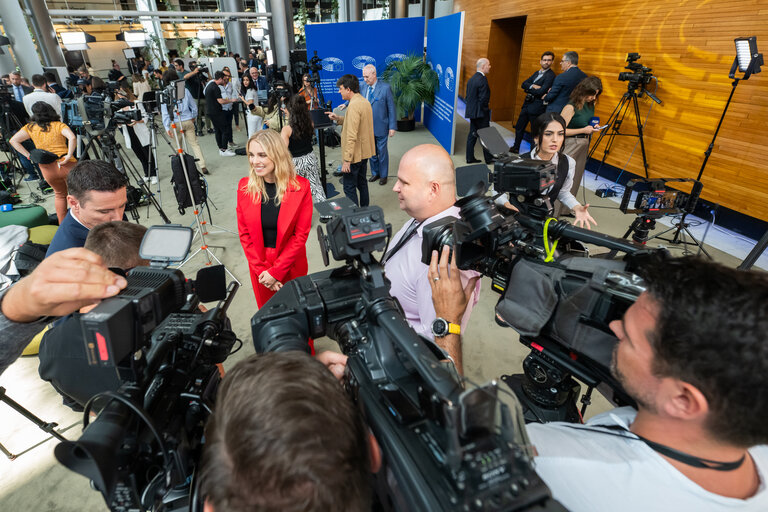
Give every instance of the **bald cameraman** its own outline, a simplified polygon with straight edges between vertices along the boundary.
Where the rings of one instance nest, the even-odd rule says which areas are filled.
[[[591,418],[586,425],[562,423],[530,424],[526,428],[537,451],[536,470],[550,488],[554,497],[572,512],[617,511],[768,511],[768,381],[768,277],[762,273],[738,271],[691,257],[649,264],[640,272],[648,288],[620,319],[609,325],[619,340],[615,349],[611,371],[638,405],[638,410],[625,406]],[[429,275],[442,278],[432,283],[437,314],[455,315],[466,302],[455,273],[451,273],[445,256],[438,266],[435,252]]]

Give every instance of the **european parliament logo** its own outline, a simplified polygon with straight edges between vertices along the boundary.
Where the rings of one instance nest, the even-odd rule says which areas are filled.
[[[353,67],[357,69],[362,70],[366,65],[371,64],[376,67],[376,59],[370,56],[365,55],[361,55],[354,58],[352,62]]]
[[[406,58],[406,55],[402,53],[395,53],[388,55],[385,59],[385,65],[388,66],[391,62],[396,61],[401,61]]]
[[[444,78],[444,82],[445,86],[449,91],[453,92],[455,89],[455,84],[456,82],[454,72],[451,67],[447,67],[445,71]]]
[[[344,71],[344,64],[342,60],[334,57],[327,57],[321,60],[322,69],[326,71],[335,72],[339,72]]]

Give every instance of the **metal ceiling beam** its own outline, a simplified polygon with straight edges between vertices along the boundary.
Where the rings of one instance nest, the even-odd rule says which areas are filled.
[[[245,19],[263,19],[272,17],[272,12],[254,13],[256,12],[222,12],[178,11],[158,11],[152,12],[132,10],[89,10],[67,9],[49,9],[49,14],[51,18],[61,17],[70,18],[81,18],[85,17],[98,18],[110,18],[115,19],[124,18],[155,17],[165,19],[171,19],[175,21],[186,18],[190,19],[194,18],[217,19],[221,19],[226,20],[230,18]]]

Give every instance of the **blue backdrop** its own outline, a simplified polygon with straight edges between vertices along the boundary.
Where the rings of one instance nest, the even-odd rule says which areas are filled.
[[[460,66],[464,17],[464,11],[427,21],[427,61],[437,73],[440,81],[440,86],[433,106],[424,105],[424,124],[447,151],[453,155],[455,130],[454,113],[457,102],[458,90],[457,83]]]
[[[389,61],[402,58],[409,53],[422,54],[424,42],[424,17],[327,24],[310,24],[305,27],[308,60],[312,58],[315,50],[322,61],[321,82],[320,86],[326,101],[332,100],[334,108],[343,102],[336,86],[336,82],[343,74],[353,74],[362,82],[362,68],[369,63],[376,65],[380,77]]]

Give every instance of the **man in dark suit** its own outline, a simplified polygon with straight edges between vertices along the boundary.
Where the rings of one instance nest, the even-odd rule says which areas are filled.
[[[18,71],[14,71],[9,74],[12,98],[10,111],[13,117],[10,129],[15,132],[28,122],[29,117],[23,103],[24,96],[33,92],[33,88],[22,84],[22,76]],[[27,175],[24,181],[35,181],[42,178],[31,161],[16,151],[22,166]],[[30,151],[35,148],[34,143],[30,140],[26,140],[22,144],[26,149]]]
[[[492,66],[487,58],[482,58],[477,61],[476,72],[470,79],[467,84],[465,100],[466,105],[465,116],[470,120],[470,130],[467,141],[466,156],[467,163],[476,163],[481,162],[474,157],[474,149],[477,139],[477,130],[490,126],[490,110],[489,106],[490,96],[490,90],[486,76]],[[483,147],[484,158],[486,163],[491,163],[492,159],[492,155]]]
[[[563,73],[556,77],[550,90],[543,98],[547,105],[546,112],[554,111],[559,113],[568,102],[571,92],[580,81],[588,76],[578,68],[578,54],[574,51],[569,51],[564,54],[560,64]]]
[[[540,61],[540,69],[533,73],[528,79],[524,81],[521,87],[527,93],[519,116],[515,128],[515,138],[514,143],[510,150],[513,153],[519,153],[525,130],[529,123],[545,112],[546,108],[541,99],[548,91],[551,87],[555,78],[555,73],[551,70],[551,66],[554,60],[554,52],[548,51],[542,54]]]
[[[377,72],[374,65],[368,63],[363,70],[364,83],[361,88],[361,95],[371,103],[373,115],[373,123],[376,148],[376,154],[370,158],[371,176],[369,182],[379,181],[379,185],[386,185],[388,177],[388,169],[389,161],[387,144],[388,138],[394,136],[396,131],[396,111],[392,92],[388,83],[377,80]]]
[[[44,75],[48,87],[52,89],[60,98],[65,99],[70,99],[74,98],[74,93],[70,90],[63,87],[62,85],[58,84],[56,75],[52,72],[45,72]]]

